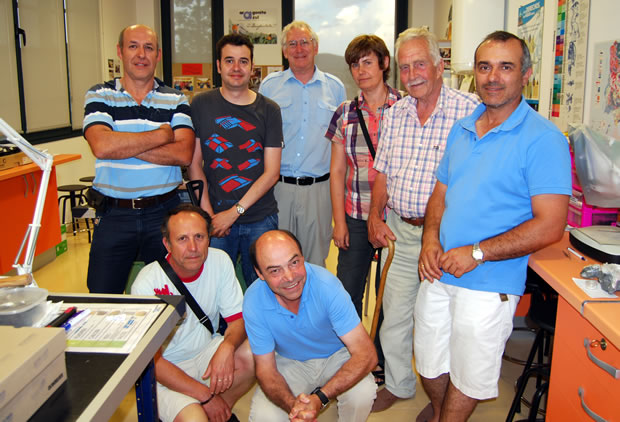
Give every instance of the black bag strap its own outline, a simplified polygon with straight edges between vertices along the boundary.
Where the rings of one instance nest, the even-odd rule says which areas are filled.
[[[187,303],[202,325],[203,324],[212,335],[214,332],[211,321],[198,304],[187,288],[174,271],[170,264],[165,258],[162,258],[157,260],[161,267],[180,293],[184,296]]]
[[[359,106],[358,97],[356,96],[354,100],[357,113],[359,119],[359,123],[362,129],[363,134],[367,144],[368,148],[374,161],[376,153],[371,141],[365,122],[363,115]]]

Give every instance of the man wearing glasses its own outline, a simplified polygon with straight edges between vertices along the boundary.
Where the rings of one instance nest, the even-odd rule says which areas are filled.
[[[334,111],[346,98],[344,86],[339,79],[318,69],[315,65],[315,57],[318,52],[318,36],[306,22],[295,21],[283,28],[282,45],[283,53],[290,66],[286,71],[269,74],[261,84],[259,92],[278,103],[282,111],[284,143],[279,181],[274,190],[279,212],[279,228],[289,230],[297,236],[303,248],[306,260],[311,263],[324,266],[331,240],[332,224],[329,178],[331,144],[324,136]]]

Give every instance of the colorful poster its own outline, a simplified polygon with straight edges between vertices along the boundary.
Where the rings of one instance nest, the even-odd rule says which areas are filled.
[[[620,139],[620,40],[611,41],[596,43],[594,56],[595,64],[593,75],[593,86],[591,102],[590,121],[589,123],[593,129],[599,132],[610,136],[616,139]]]
[[[530,51],[533,72],[523,93],[527,100],[532,100],[536,105],[539,98],[539,91],[542,55],[543,17],[544,19],[544,0],[537,0],[519,8],[518,19],[518,26],[517,35],[524,39]]]
[[[568,123],[581,123],[583,118],[586,67],[589,18],[589,0],[558,0],[558,25],[556,39],[556,64],[554,72],[553,102],[551,120],[563,131],[568,131]]]
[[[252,40],[253,44],[278,44],[278,32],[276,11],[268,9],[259,9],[255,10],[236,10],[231,13],[228,24],[228,33],[240,33],[246,35]]]

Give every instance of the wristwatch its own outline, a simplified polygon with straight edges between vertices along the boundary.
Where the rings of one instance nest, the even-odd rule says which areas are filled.
[[[321,409],[325,408],[329,403],[329,398],[322,392],[321,387],[317,387],[311,392],[311,396],[313,394],[317,395],[320,400],[322,404]]]
[[[480,247],[479,241],[473,244],[472,252],[472,256],[478,265],[480,265],[484,263],[483,258],[484,260],[484,254]]]
[[[245,212],[245,208],[239,203],[238,203],[234,206],[236,206],[236,210],[237,212],[240,216],[244,214]]]

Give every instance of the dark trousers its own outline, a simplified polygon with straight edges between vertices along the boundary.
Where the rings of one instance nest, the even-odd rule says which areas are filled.
[[[339,249],[337,269],[337,275],[344,287],[350,295],[359,317],[362,318],[362,303],[366,282],[372,259],[375,253],[375,250],[368,240],[368,232],[366,220],[355,219],[345,215],[347,225],[349,233],[349,247],[347,250]],[[379,363],[382,367],[384,360],[378,334],[375,340],[375,344],[379,359]],[[379,331],[380,325],[383,318],[381,312],[377,334]],[[378,290],[379,279],[378,277],[375,284]]]
[[[241,266],[246,289],[250,286],[258,277],[251,262],[249,251],[251,244],[267,231],[278,229],[278,214],[273,214],[257,222],[242,224],[236,223],[231,226],[230,233],[226,236],[221,238],[211,237],[209,246],[224,250],[230,257],[235,266],[239,255],[241,256]]]
[[[109,207],[101,213],[97,212],[90,253],[87,283],[90,293],[112,293],[123,294],[126,285],[131,267],[134,261],[143,261],[147,264],[156,260],[166,255],[166,250],[162,243],[161,224],[168,211],[181,203],[177,195],[158,205],[142,209],[133,209],[113,207]]]

